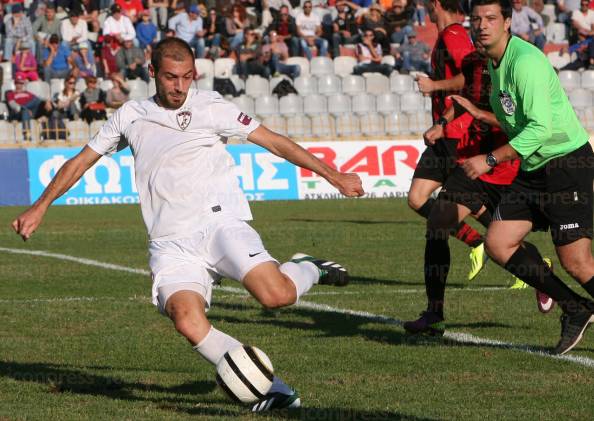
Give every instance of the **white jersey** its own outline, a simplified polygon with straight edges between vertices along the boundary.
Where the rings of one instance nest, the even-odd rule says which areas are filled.
[[[135,180],[138,191],[143,218],[151,240],[172,240],[190,236],[206,215],[219,212],[231,215],[242,220],[252,220],[250,208],[234,171],[235,163],[225,148],[226,137],[236,136],[244,139],[261,124],[243,113],[233,104],[225,100],[217,92],[190,90],[184,105],[176,110],[169,110],[159,106],[152,98],[140,101],[130,100],[117,110],[88,145],[99,154],[109,155],[129,145],[135,160]]]

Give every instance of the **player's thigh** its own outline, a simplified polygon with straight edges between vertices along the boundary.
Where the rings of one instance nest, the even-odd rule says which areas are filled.
[[[296,300],[296,290],[293,283],[279,270],[279,265],[275,262],[264,262],[251,269],[243,280],[243,284],[253,297],[261,303],[273,307],[291,304]]]
[[[505,264],[520,245],[525,237],[531,232],[533,226],[531,221],[527,220],[495,220],[489,225],[486,236],[485,243],[489,255],[497,262],[501,264]]]
[[[275,267],[279,263],[272,257],[266,249],[258,233],[245,221],[229,218],[218,225],[209,236],[207,251],[209,262],[219,274],[225,277],[243,282],[247,274],[256,267],[264,263],[272,262]]]

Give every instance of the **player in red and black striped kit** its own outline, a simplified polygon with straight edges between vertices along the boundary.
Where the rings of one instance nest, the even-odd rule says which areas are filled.
[[[474,50],[471,40],[461,24],[460,6],[458,0],[432,0],[427,5],[431,20],[437,24],[439,35],[433,50],[431,62],[433,74],[431,78],[425,77],[418,78],[419,90],[425,94],[431,94],[433,119],[434,123],[441,122],[441,118],[451,105],[448,93],[459,91],[463,85],[463,80],[460,76],[463,58]],[[456,148],[462,138],[466,136],[471,119],[467,119],[465,127],[462,118],[458,124],[446,127],[443,139],[433,145],[429,145],[423,153],[416,168],[408,196],[409,206],[423,217],[428,218],[435,201],[431,196],[436,189],[442,186],[456,164]],[[469,279],[477,275],[484,261],[483,239],[479,233],[463,221],[452,234],[474,249],[471,253],[472,265]]]

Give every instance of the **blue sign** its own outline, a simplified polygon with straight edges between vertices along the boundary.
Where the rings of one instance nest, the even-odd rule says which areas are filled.
[[[0,205],[30,205],[29,188],[29,177],[27,169],[27,153],[25,149],[20,149],[16,150],[0,150]]]

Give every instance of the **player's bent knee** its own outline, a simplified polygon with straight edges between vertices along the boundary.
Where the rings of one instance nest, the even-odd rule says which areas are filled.
[[[296,292],[285,288],[282,288],[262,295],[258,300],[265,308],[270,309],[274,309],[283,307],[291,305],[296,302]]]

